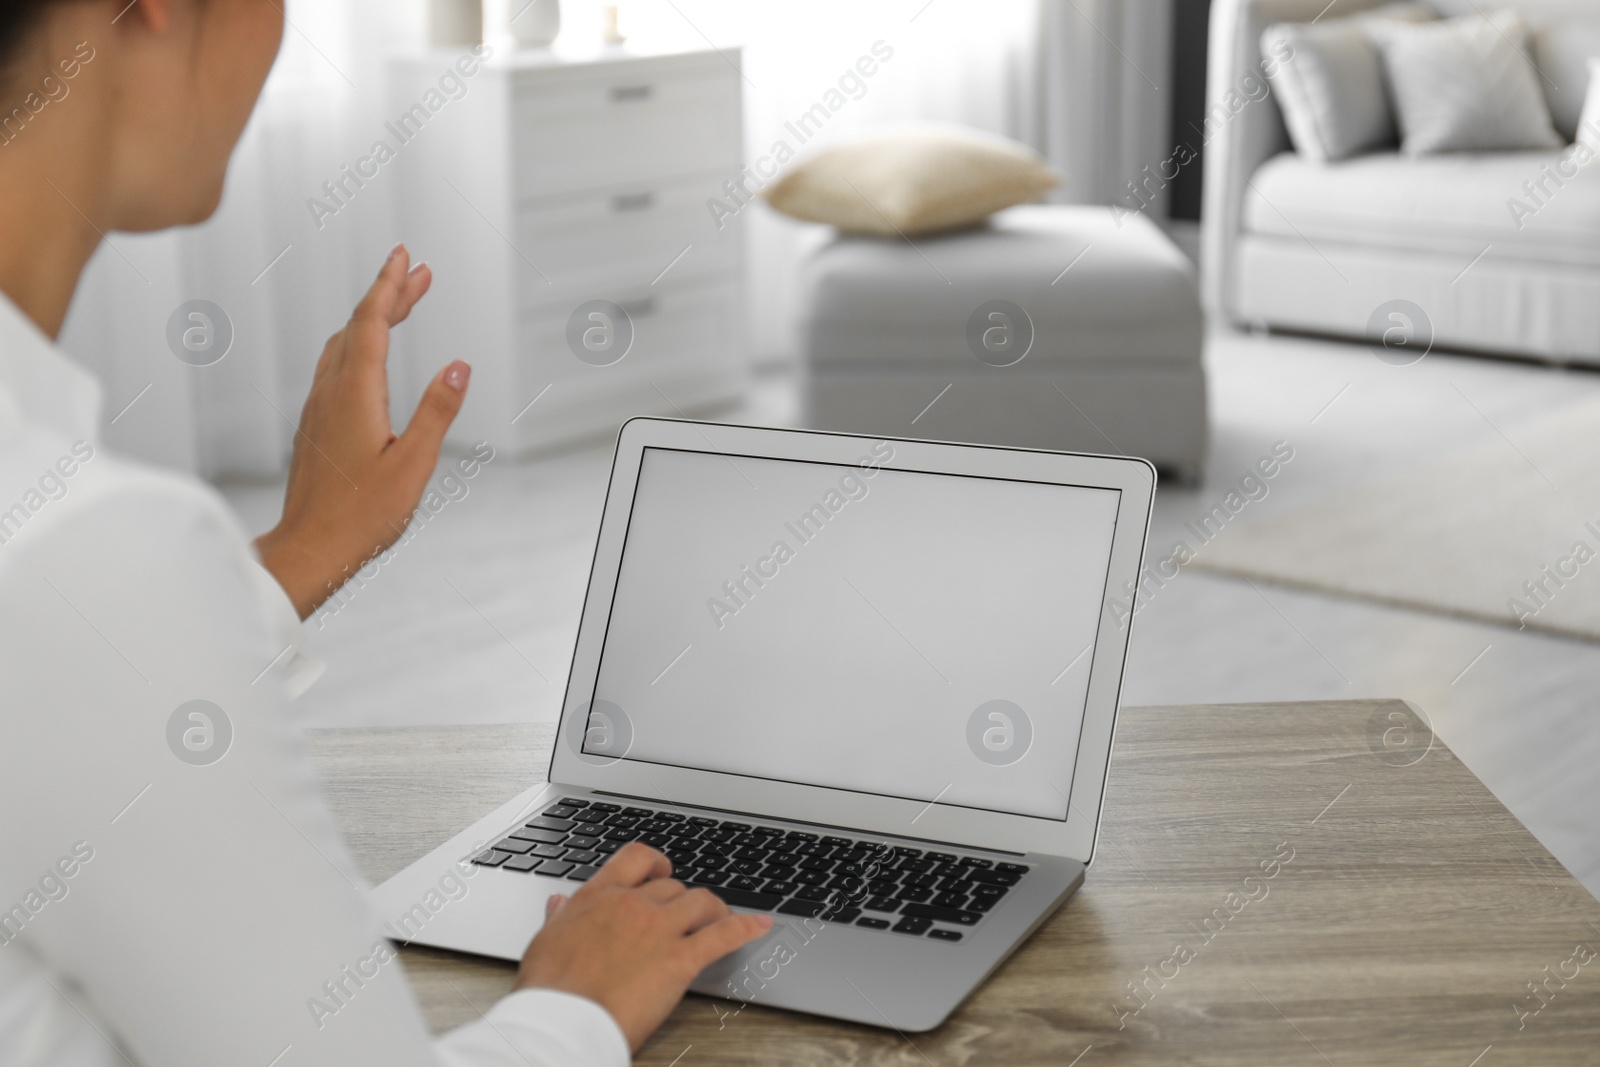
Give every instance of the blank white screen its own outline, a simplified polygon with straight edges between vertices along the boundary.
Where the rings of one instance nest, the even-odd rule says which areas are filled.
[[[631,725],[628,759],[1050,818],[1065,818],[1119,501],[1115,490],[649,448],[642,459],[594,696],[621,707]],[[969,723],[978,707],[996,699],[1013,702],[1032,726],[1026,753],[1005,766],[983,760],[969,741]],[[991,743],[1014,745],[999,758],[1015,758],[1020,730],[991,737]],[[585,752],[623,756],[591,742]]]

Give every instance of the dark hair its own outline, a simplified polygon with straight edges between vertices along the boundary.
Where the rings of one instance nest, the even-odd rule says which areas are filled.
[[[39,21],[52,0],[0,0],[0,69],[8,66]]]

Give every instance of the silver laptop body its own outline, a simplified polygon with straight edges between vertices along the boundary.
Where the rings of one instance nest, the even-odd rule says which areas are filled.
[[[772,913],[772,932],[705,970],[692,989],[723,1000],[719,1014],[762,1004],[912,1032],[935,1028],[1081,884],[1094,850],[1131,616],[1156,477],[1145,460],[638,418],[622,427],[548,778],[481,819],[374,890],[379,915],[394,940],[516,961],[540,926],[548,896],[572,892],[629,839],[664,850],[685,882],[709,887],[737,909]]]

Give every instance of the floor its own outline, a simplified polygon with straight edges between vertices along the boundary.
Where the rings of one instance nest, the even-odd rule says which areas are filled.
[[[1600,890],[1600,645],[1185,571],[1148,599],[1135,624],[1124,692],[1129,705],[1393,696],[1414,700],[1449,746],[1591,891]],[[528,462],[499,458],[337,609],[313,620],[305,652],[328,663],[327,674],[300,702],[307,726],[530,721],[557,717],[609,466],[608,450],[598,445]],[[1435,353],[1407,368],[1379,361],[1363,346],[1316,340],[1218,333],[1208,343],[1213,440],[1203,485],[1160,490],[1151,535],[1152,554],[1166,554],[1187,520],[1209,510],[1273,445],[1284,441],[1294,452],[1252,512],[1295,507],[1399,465],[1420,463],[1466,444],[1515,437],[1519,425],[1600,392],[1600,374]],[[758,377],[745,408],[721,416],[734,421],[784,425],[796,417],[795,383],[783,374]],[[281,499],[281,485],[227,486],[226,492],[254,530],[271,526]]]

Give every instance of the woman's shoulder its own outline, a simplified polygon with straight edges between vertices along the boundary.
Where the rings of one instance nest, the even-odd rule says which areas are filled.
[[[244,536],[218,492],[192,476],[147,465],[110,452],[101,444],[33,426],[7,435],[0,443],[0,553],[36,544],[65,527],[101,527],[108,539],[132,534],[131,523],[174,531],[208,527],[231,540]]]

